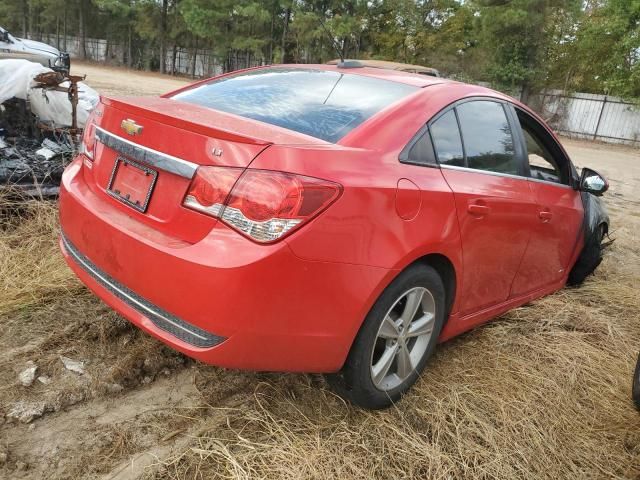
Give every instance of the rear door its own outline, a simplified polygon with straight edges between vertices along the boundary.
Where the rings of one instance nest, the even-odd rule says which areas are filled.
[[[454,194],[462,241],[464,267],[460,308],[462,314],[469,314],[505,301],[509,298],[511,286],[529,241],[537,213],[535,196],[525,175],[520,142],[513,135],[506,104],[488,99],[471,99],[455,105],[435,119],[430,126],[434,148],[444,176]]]
[[[531,238],[519,271],[512,288],[512,295],[516,296],[549,286],[560,281],[566,274],[580,237],[584,214],[580,193],[571,186],[572,170],[571,163],[556,141],[538,121],[521,109],[514,110],[514,117],[518,119],[519,124],[515,130],[525,150],[526,162],[530,186],[535,196],[537,207],[537,212]]]

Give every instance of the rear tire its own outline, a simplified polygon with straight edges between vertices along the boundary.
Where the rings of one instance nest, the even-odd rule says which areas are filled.
[[[423,265],[413,265],[401,273],[383,292],[370,311],[357,335],[341,373],[326,376],[328,381],[339,395],[357,405],[369,409],[380,409],[388,407],[399,400],[402,396],[417,380],[434,350],[445,320],[445,291],[443,282],[434,268]]]

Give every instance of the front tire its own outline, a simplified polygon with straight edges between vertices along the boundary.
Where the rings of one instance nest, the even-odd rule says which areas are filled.
[[[445,292],[443,283],[437,272],[431,267],[423,265],[413,265],[401,273],[383,292],[367,316],[356,338],[341,373],[328,376],[329,383],[344,398],[359,406],[370,409],[380,409],[388,407],[397,401],[415,383],[433,352],[444,323],[445,311]]]

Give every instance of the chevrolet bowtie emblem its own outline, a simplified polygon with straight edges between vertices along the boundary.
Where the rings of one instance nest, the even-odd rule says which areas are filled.
[[[138,125],[134,120],[126,119],[121,122],[121,129],[129,135],[133,136],[138,135],[142,132],[144,126]]]

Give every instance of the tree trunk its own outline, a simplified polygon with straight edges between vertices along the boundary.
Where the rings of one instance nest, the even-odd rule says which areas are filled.
[[[167,22],[168,4],[168,0],[162,0],[161,20],[160,25],[160,72],[164,74],[166,71],[166,46]]]
[[[79,5],[79,41],[80,45],[79,52],[81,59],[87,59],[86,38],[86,4],[85,0],[80,0]]]
[[[64,45],[63,45],[65,53],[66,51],[67,53],[67,9],[65,8],[64,10],[63,25]]]
[[[196,72],[197,50],[198,52],[198,38],[196,37],[195,36],[194,40],[193,59],[192,57],[191,74],[192,78],[195,78]]]
[[[28,35],[29,9],[28,0],[22,0],[22,37],[27,39]]]
[[[532,92],[532,88],[530,84],[528,84],[530,83],[525,81],[522,85],[521,90],[520,101],[526,105],[528,105],[530,97]]]
[[[174,75],[176,74],[176,70],[177,50],[177,45],[175,42],[173,45],[172,57],[172,61],[171,70],[172,75]]]
[[[286,44],[288,29],[291,13],[291,8],[287,7],[285,12],[285,16],[281,43],[282,53],[281,63],[285,63],[287,58],[286,51]]]
[[[133,51],[132,46],[132,32],[131,19],[128,25],[128,41],[127,50],[128,48],[127,57],[127,64],[128,68],[131,68],[133,64],[132,51]]]
[[[42,31],[40,25],[40,12],[39,8],[35,8],[36,13],[35,14],[35,29],[33,25],[32,24],[31,31],[33,36],[34,30],[35,32],[35,38],[39,41],[43,41],[42,35]]]
[[[274,32],[276,12],[276,6],[274,5],[273,7],[271,19],[270,34],[269,40],[268,57],[268,62],[269,64],[273,63],[273,54],[274,36]]]
[[[60,18],[58,14],[56,14],[56,47],[59,51],[60,49]]]

